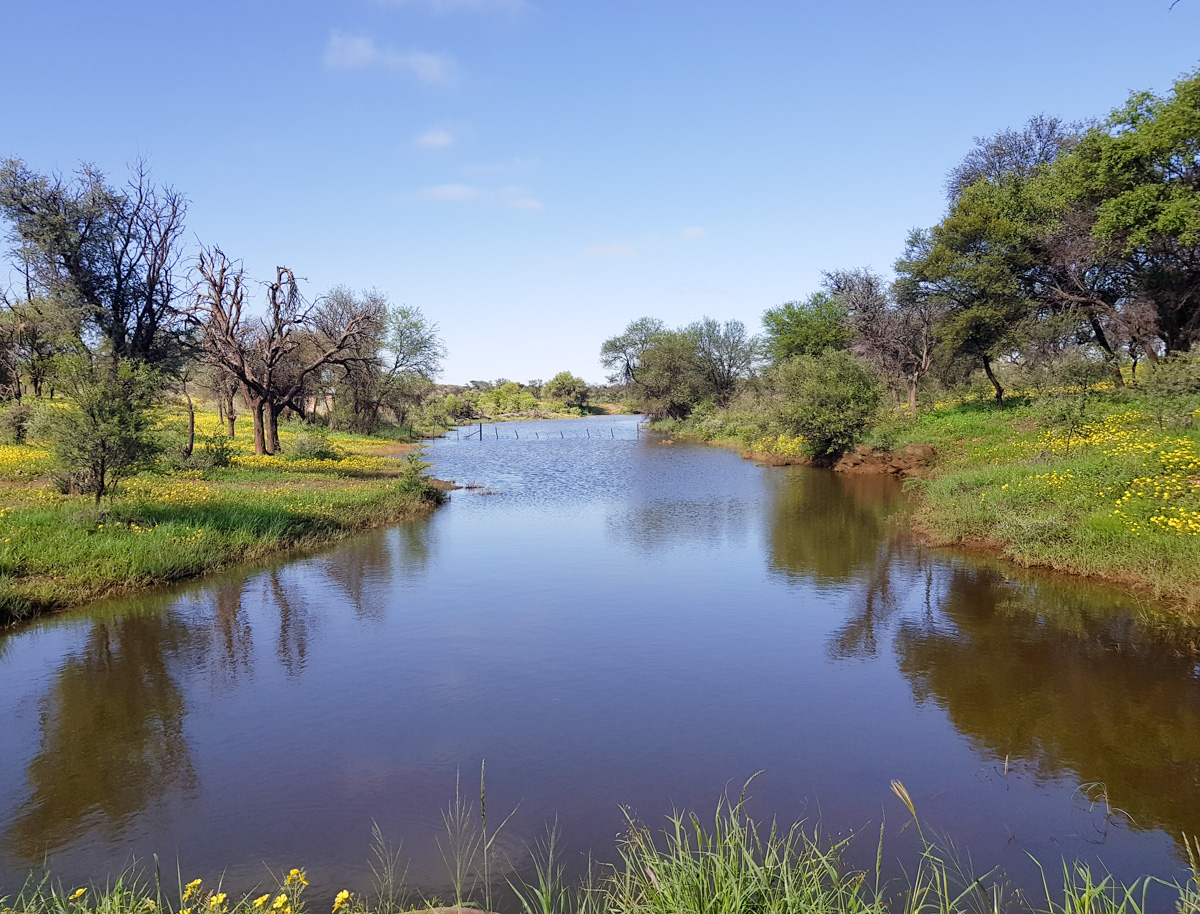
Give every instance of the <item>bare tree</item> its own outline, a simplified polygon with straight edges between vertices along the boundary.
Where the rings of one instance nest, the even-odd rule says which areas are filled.
[[[221,366],[242,385],[254,424],[255,454],[273,454],[279,451],[278,418],[286,407],[304,413],[301,396],[311,376],[328,365],[343,365],[362,358],[355,348],[377,330],[378,315],[368,309],[350,310],[305,303],[293,272],[285,267],[277,267],[275,280],[267,284],[267,315],[257,319],[245,316],[246,279],[242,265],[230,261],[219,248],[203,249],[196,264],[193,318],[202,329],[201,352],[208,363]]]
[[[835,271],[824,274],[825,287],[848,311],[855,334],[850,350],[873,363],[893,391],[905,393],[911,420],[917,417],[917,395],[921,381],[933,367],[936,344],[936,329],[945,312],[944,303],[919,285],[900,282],[890,289],[881,277],[865,269]]]
[[[984,179],[997,183],[1009,177],[1029,177],[1040,167],[1054,160],[1061,152],[1074,146],[1078,141],[1082,131],[1081,125],[1068,123],[1058,118],[1041,114],[1032,117],[1021,130],[1007,129],[987,138],[975,137],[974,146],[959,164],[948,175],[946,184],[947,194],[951,201],[956,201],[967,187],[979,180]]]

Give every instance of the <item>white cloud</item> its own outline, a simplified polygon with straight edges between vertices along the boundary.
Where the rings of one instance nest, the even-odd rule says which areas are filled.
[[[441,201],[466,201],[476,199],[479,194],[476,188],[463,184],[445,184],[424,189],[420,192],[420,196],[425,199]]]
[[[629,244],[621,242],[609,242],[590,245],[585,249],[585,253],[593,256],[614,257],[635,255],[638,251],[635,247]]]
[[[685,239],[702,239],[706,237],[706,231],[703,227],[697,226],[690,226],[682,229],[681,233],[681,237]]]
[[[418,136],[414,141],[416,145],[425,148],[443,148],[453,145],[454,141],[454,137],[449,130],[442,128],[433,128]]]
[[[434,13],[441,14],[463,11],[472,12],[490,12],[511,13],[522,12],[532,7],[526,0],[376,0],[383,6],[422,6]]]
[[[456,73],[456,67],[452,59],[445,55],[414,50],[404,52],[378,47],[371,37],[349,35],[335,30],[331,35],[324,54],[324,65],[329,70],[371,69],[401,70],[410,72],[423,82],[431,84],[444,84],[452,81]]]

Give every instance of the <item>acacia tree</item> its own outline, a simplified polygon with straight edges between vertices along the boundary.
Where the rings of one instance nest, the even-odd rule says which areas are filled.
[[[181,291],[181,245],[187,201],[177,190],[153,183],[144,161],[135,162],[125,187],[110,187],[104,174],[92,165],[81,166],[73,181],[32,171],[21,160],[11,158],[0,161],[0,212],[11,224],[15,252],[25,268],[30,300],[40,294],[74,310],[80,340],[105,351],[114,360],[127,358],[166,367],[182,355],[183,318],[176,304]]]
[[[265,316],[255,319],[245,315],[246,283],[244,269],[216,247],[202,250],[197,262],[192,317],[201,330],[200,350],[205,361],[224,369],[241,384],[252,414],[255,454],[275,454],[279,449],[277,418],[289,406],[302,414],[305,410],[300,398],[310,377],[327,366],[342,364],[361,358],[356,352],[364,337],[376,332],[377,315],[367,310],[349,311],[308,305],[300,294],[294,274],[285,267],[277,267],[275,280],[267,284],[267,308]]]
[[[542,386],[542,394],[547,399],[558,401],[569,407],[581,408],[587,405],[588,397],[588,386],[584,380],[568,371],[561,371]]]
[[[695,327],[671,331],[660,319],[645,317],[632,322],[623,333],[606,340],[601,349],[601,364],[612,372],[609,379],[614,383],[625,383],[635,394],[643,411],[652,418],[684,419],[699,401],[713,392],[698,354],[698,341]]]
[[[696,360],[711,386],[713,397],[718,406],[726,406],[736,390],[738,382],[749,376],[754,369],[761,350],[761,344],[758,338],[748,334],[745,326],[741,321],[730,320],[722,324],[713,319],[706,317],[687,328],[685,332],[696,341]]]

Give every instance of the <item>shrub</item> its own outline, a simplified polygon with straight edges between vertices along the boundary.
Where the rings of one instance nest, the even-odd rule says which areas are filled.
[[[336,460],[341,457],[337,450],[330,442],[327,436],[319,431],[312,430],[298,434],[289,447],[287,455],[290,459],[303,460]]]
[[[228,468],[232,463],[232,458],[235,452],[233,447],[232,440],[225,435],[220,433],[205,436],[201,439],[199,447],[194,451],[191,460],[194,466],[201,469],[209,469]]]
[[[1141,398],[1161,429],[1169,425],[1190,427],[1194,421],[1195,411],[1200,405],[1200,360],[1181,355],[1175,355],[1161,360],[1145,374],[1140,386]]]
[[[774,424],[789,435],[799,435],[809,440],[815,457],[834,456],[850,449],[873,420],[880,404],[882,392],[878,380],[869,367],[845,351],[831,349],[816,355],[799,355],[782,363],[772,370],[771,381],[777,395],[770,411]]]
[[[156,374],[151,368],[124,360],[114,363],[101,359],[71,357],[60,360],[55,369],[56,380],[74,401],[64,408],[47,410],[39,419],[41,429],[52,444],[52,451],[59,469],[56,479],[61,491],[94,495],[97,505],[104,495],[112,495],[120,479],[134,475],[153,460],[161,448],[153,436],[150,409],[160,385]]]
[[[32,412],[29,406],[19,401],[0,406],[0,440],[10,443],[17,444],[25,443]]]

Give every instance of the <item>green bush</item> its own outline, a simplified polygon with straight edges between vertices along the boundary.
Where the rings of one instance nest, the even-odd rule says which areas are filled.
[[[297,435],[289,447],[286,456],[292,459],[301,460],[336,460],[341,457],[337,450],[330,442],[326,434],[315,429],[303,432]]]
[[[817,355],[800,355],[784,361],[773,369],[769,380],[776,393],[771,409],[772,421],[785,433],[802,436],[809,442],[815,457],[835,456],[853,447],[863,432],[874,421],[882,396],[881,386],[869,367],[846,351],[829,349]]]
[[[32,416],[32,409],[27,405],[17,400],[0,406],[0,441],[17,444],[25,443],[29,424]]]

